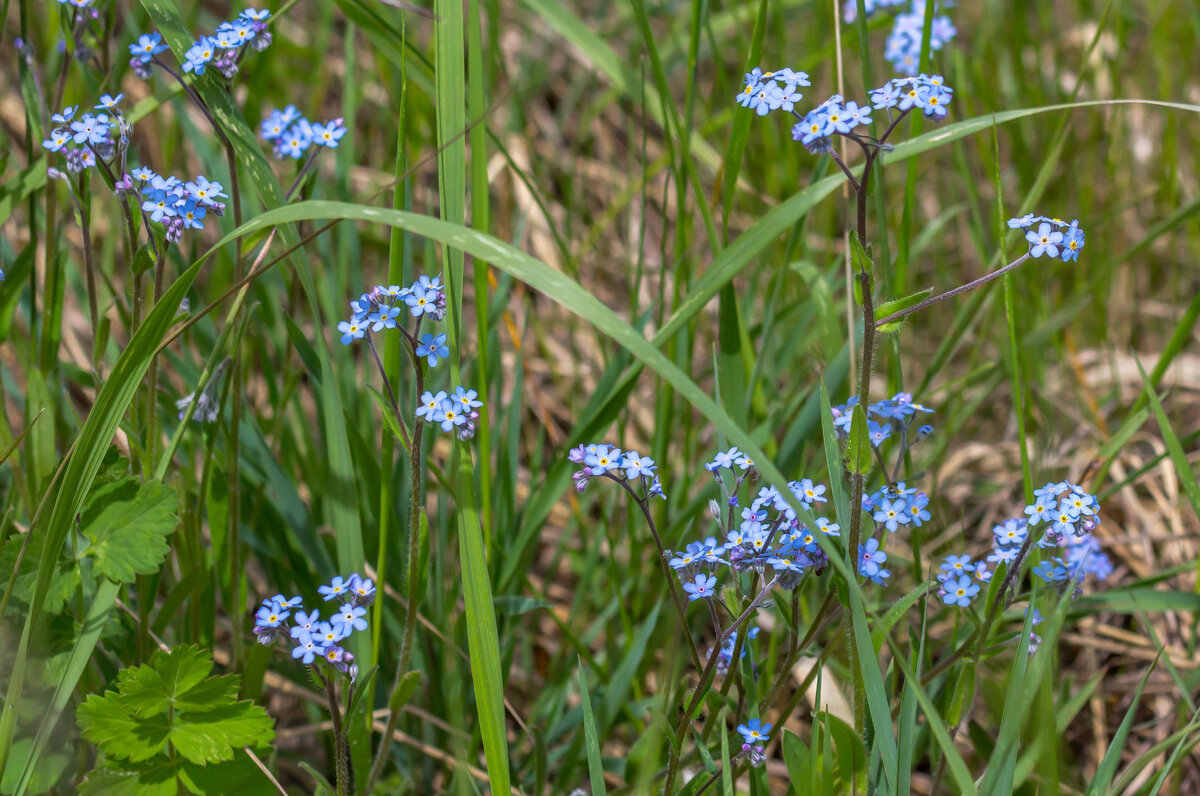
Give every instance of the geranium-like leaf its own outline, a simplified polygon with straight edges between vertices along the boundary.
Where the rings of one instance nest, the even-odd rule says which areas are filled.
[[[147,718],[155,716],[174,706],[185,692],[202,687],[212,667],[211,655],[195,646],[182,646],[169,651],[156,653],[149,664],[125,669],[118,675],[118,686],[123,704],[140,717]]]
[[[203,764],[231,760],[236,749],[243,746],[255,746],[269,742],[274,736],[273,721],[263,708],[249,701],[241,701],[212,710],[176,714],[170,732],[170,740],[178,753],[191,762]]]
[[[133,715],[118,693],[110,691],[101,696],[93,694],[78,708],[77,716],[84,738],[96,744],[110,758],[139,762],[151,759],[163,749],[168,737],[170,728],[165,713],[148,719]]]
[[[131,477],[95,487],[81,513],[82,532],[91,544],[84,553],[94,559],[94,571],[96,575],[120,582],[133,582],[137,575],[151,574],[157,571],[169,549],[167,540],[177,526],[178,496],[174,490],[158,482],[152,481],[142,483]]]

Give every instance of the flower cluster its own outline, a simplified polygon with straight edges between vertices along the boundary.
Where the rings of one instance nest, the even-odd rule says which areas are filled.
[[[1054,258],[1060,258],[1065,262],[1078,261],[1080,249],[1085,245],[1085,233],[1079,226],[1078,220],[1072,220],[1069,225],[1062,219],[1035,215],[1031,213],[1018,218],[1009,219],[1007,223],[1010,228],[1023,230],[1029,246],[1029,255],[1035,259],[1044,255]]]
[[[119,147],[127,144],[130,127],[121,115],[117,105],[123,98],[123,93],[115,96],[104,94],[94,109],[102,111],[97,114],[86,112],[75,118],[79,105],[69,106],[51,116],[51,122],[57,125],[42,143],[43,148],[50,152],[61,154],[65,159],[67,172],[78,173],[97,164],[97,159],[113,160]]]
[[[108,173],[113,173],[113,189],[117,196],[141,197],[140,207],[148,221],[163,225],[167,242],[178,243],[186,229],[203,229],[206,215],[222,216],[226,207],[219,199],[228,198],[221,183],[210,181],[202,174],[187,182],[173,176],[163,178],[148,167],[135,168],[130,172],[123,172],[132,127],[122,114],[119,105],[125,96],[104,94],[94,109],[103,111],[97,114],[86,112],[75,118],[79,106],[69,106],[50,117],[58,126],[42,144],[46,150],[65,155],[67,172],[76,173],[98,164]],[[63,177],[61,172],[51,168],[50,177]]]
[[[922,423],[913,434],[910,427],[921,414],[931,414],[935,411],[914,401],[912,394],[901,392],[890,398],[867,405],[868,433],[872,447],[878,448],[887,440],[894,437],[901,440],[902,445],[906,447],[923,439],[933,432],[933,426]],[[835,431],[841,439],[847,438],[851,429],[853,409],[858,404],[858,396],[852,396],[846,403],[832,408]]]
[[[177,243],[181,240],[184,229],[200,230],[204,228],[204,220],[210,211],[217,216],[224,215],[225,205],[218,199],[227,198],[221,183],[209,181],[204,175],[198,175],[192,181],[184,182],[173,176],[163,178],[145,166],[134,170],[118,184],[118,190],[130,190],[134,188],[133,180],[138,183],[143,200],[141,206],[142,211],[148,215],[150,221],[164,226],[166,241]]]
[[[358,673],[353,654],[346,650],[341,643],[355,632],[367,630],[366,607],[374,602],[376,590],[371,580],[362,578],[355,573],[346,578],[335,576],[331,583],[318,588],[325,602],[343,600],[338,610],[326,621],[321,619],[319,609],[306,613],[301,596],[286,598],[282,593],[265,600],[255,613],[254,633],[259,643],[270,646],[283,637],[290,641],[292,657],[309,666],[319,659],[354,679]],[[288,628],[285,623],[291,617],[294,623]]]
[[[881,8],[906,6],[909,10],[899,13],[895,18],[893,28],[886,43],[884,56],[898,73],[910,75],[917,74],[924,32],[925,0],[865,0],[864,9],[868,15]],[[930,51],[938,51],[956,35],[957,31],[947,15],[936,12],[953,4],[947,0],[935,4],[930,33]],[[846,0],[843,7],[845,22],[850,23],[857,19],[858,0]]]
[[[677,572],[691,601],[715,596],[718,584],[715,573],[722,567],[729,567],[734,573],[752,571],[761,573],[770,568],[773,576],[766,588],[796,589],[805,573],[819,571],[827,565],[828,559],[816,535],[839,536],[840,526],[818,514],[821,504],[828,502],[825,486],[806,478],[788,482],[788,490],[807,511],[803,519],[774,486],[760,487],[754,500],[734,517],[740,503],[739,492],[748,477],[758,478],[753,462],[735,447],[719,453],[706,466],[724,495],[724,504],[715,500],[710,503],[710,512],[725,540],[712,536],[686,545],[685,549],[674,553],[667,564]],[[726,471],[733,480],[728,482]]]
[[[182,72],[203,75],[210,66],[227,79],[232,79],[238,72],[240,63],[246,51],[250,48],[261,51],[270,45],[272,37],[266,21],[270,18],[270,11],[247,8],[232,20],[223,22],[216,27],[213,35],[199,37],[186,52],[182,65]],[[140,35],[136,41],[128,47],[131,55],[130,65],[134,72],[144,78],[149,77],[150,67],[157,55],[167,49],[158,32]]]
[[[373,348],[368,334],[397,328],[404,336],[417,360],[424,359],[432,369],[449,356],[446,333],[421,333],[420,328],[425,317],[435,322],[444,319],[446,312],[446,297],[439,277],[422,276],[410,286],[378,286],[350,304],[352,317],[338,324],[343,346],[365,337]],[[424,391],[416,410],[416,417],[439,425],[443,431],[455,433],[462,441],[473,437],[479,408],[485,405],[478,398],[477,391],[458,386],[453,393]],[[406,309],[417,322],[411,333],[403,326],[403,314]]]
[[[938,594],[946,605],[965,607],[970,605],[972,601],[980,592],[981,586],[972,581],[976,579],[984,583],[990,582],[992,573],[986,562],[974,562],[969,555],[949,555],[941,563],[937,576],[939,583]]]
[[[605,477],[624,484],[640,484],[642,490],[641,499],[656,496],[666,500],[656,469],[656,463],[652,458],[642,455],[636,450],[622,451],[616,446],[593,443],[577,446],[568,453],[568,460],[584,466],[573,475],[576,491],[582,494],[593,477]]]
[[[915,108],[936,122],[946,117],[953,94],[953,89],[945,85],[941,75],[923,75],[893,79],[883,86],[870,92],[870,103],[860,104],[854,101],[847,101],[837,93],[803,116],[795,114],[798,120],[792,131],[793,140],[800,142],[813,154],[832,152],[832,136],[841,135],[856,139],[864,139],[864,134],[855,132],[856,128],[869,126],[872,122],[871,116],[872,110],[886,110],[892,123],[888,130],[894,129],[896,117],[891,116],[895,108],[901,119]]]
[[[439,277],[423,276],[409,287],[391,286],[377,286],[350,303],[352,314],[350,320],[338,323],[338,331],[342,332],[341,343],[346,345],[365,336],[368,331],[377,332],[398,327],[398,320],[406,308],[419,322],[426,316],[435,321],[443,319],[446,312],[446,300]]]
[[[301,158],[311,146],[330,148],[336,148],[347,130],[341,117],[321,123],[315,124],[303,117],[294,105],[289,105],[283,110],[272,110],[261,124],[260,133],[263,139],[273,143],[273,152],[278,159],[290,158],[296,160]]]
[[[739,105],[756,111],[758,115],[763,116],[773,110],[793,111],[794,105],[804,96],[795,91],[798,87],[811,85],[808,74],[786,68],[764,72],[756,66],[751,72],[745,74],[745,88],[736,96]]]
[[[918,75],[892,79],[882,87],[869,92],[870,100],[876,110],[887,110],[890,116],[893,108],[902,113],[915,108],[921,110],[924,115],[934,121],[941,121],[948,113],[948,104],[952,101],[954,89],[946,85],[942,75],[927,75],[922,73]]]
[[[1112,564],[1092,532],[1100,523],[1098,498],[1078,485],[1065,481],[1048,483],[1035,491],[1036,501],[1025,508],[1023,517],[1009,519],[993,527],[992,551],[984,561],[975,561],[966,555],[951,555],[945,558],[937,575],[940,585],[938,594],[947,605],[967,606],[981,589],[971,579],[989,583],[992,577],[990,565],[1006,564],[1010,569],[1019,566],[1028,546],[1030,530],[1042,527],[1042,536],[1037,542],[1038,547],[1060,549],[1062,554],[1035,566],[1031,572],[1046,582],[1057,584],[1079,584],[1087,574],[1104,581],[1112,571]]]

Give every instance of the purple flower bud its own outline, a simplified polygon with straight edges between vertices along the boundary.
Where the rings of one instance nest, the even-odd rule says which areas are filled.
[[[151,67],[149,62],[143,62],[139,57],[135,57],[130,60],[129,65],[134,74],[141,79],[150,79],[152,72]]]
[[[253,632],[258,643],[265,646],[269,646],[274,643],[279,628],[267,627],[255,625]]]
[[[114,184],[114,193],[118,196],[123,196],[134,191],[134,186],[132,176],[126,172]]]
[[[227,79],[231,79],[238,73],[238,65],[231,55],[224,55],[212,62],[212,66],[216,69]]]
[[[574,473],[572,477],[575,483],[575,488],[578,494],[582,494],[586,489],[589,483],[590,477],[589,472],[585,469]]]

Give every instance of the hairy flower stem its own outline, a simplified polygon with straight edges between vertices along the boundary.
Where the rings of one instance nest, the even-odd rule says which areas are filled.
[[[336,690],[334,679],[325,677],[316,666],[312,668],[325,685],[334,734],[336,790],[337,796],[348,796],[354,792],[352,763],[350,759],[349,747]]]
[[[80,194],[71,193],[76,196],[76,203],[80,216],[80,224],[83,241],[83,249],[89,313],[93,337],[93,349],[96,362],[99,361],[99,352],[94,350],[99,338],[99,318],[90,224],[90,196],[86,203],[78,197],[82,192],[84,184],[84,172],[80,173]]]
[[[1000,277],[1019,266],[1031,258],[1031,254],[1027,253],[1015,261],[1001,268],[991,272],[970,282],[924,300],[912,306],[878,320],[875,323],[876,328],[922,310],[932,305],[949,299],[957,295],[971,290]]]
[[[156,350],[151,356],[145,423],[145,435],[144,446],[146,453],[145,460],[146,474],[148,475],[155,464],[157,441],[157,418],[156,414],[159,371],[158,355]],[[164,291],[165,271],[165,263],[168,245],[163,245],[155,265],[153,307],[158,304]]]
[[[703,696],[708,693],[710,682],[724,642],[743,624],[752,616],[760,603],[771,591],[780,579],[776,576],[764,585],[758,594],[741,614],[715,639],[713,649],[701,674],[698,686],[681,717],[675,733],[676,738],[681,738]],[[673,792],[674,783],[679,767],[680,755],[672,750],[669,756],[668,768],[663,792],[665,796],[670,796]],[[739,641],[744,640],[746,634],[740,634]]]
[[[420,598],[418,570],[416,565],[420,552],[420,518],[424,503],[421,488],[421,449],[424,423],[414,416],[411,440],[409,445],[410,469],[409,543],[404,568],[404,579],[407,586],[407,608],[400,653],[389,698],[389,714],[385,729],[368,774],[366,788],[368,792],[383,771],[399,717],[400,710],[392,708],[392,704],[410,665]],[[415,374],[415,395],[421,395],[424,390],[424,373],[420,359],[416,356],[415,347],[420,321],[411,336],[405,332],[406,348],[411,358]],[[371,348],[382,374],[383,365],[372,342]],[[394,397],[392,399],[400,426],[404,428]],[[391,388],[385,374],[384,379],[391,397]]]
[[[693,665],[699,669],[701,659],[693,638],[687,629],[686,610],[677,585],[677,578],[674,578],[667,564],[667,554],[649,508],[648,503],[635,492],[624,479],[614,479],[634,500],[641,510],[646,520],[657,548],[659,564],[670,591],[680,619],[680,626],[688,643]]]

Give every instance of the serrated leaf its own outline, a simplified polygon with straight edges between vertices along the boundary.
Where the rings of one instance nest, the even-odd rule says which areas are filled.
[[[885,318],[914,306],[927,297],[933,292],[931,287],[902,298],[881,303],[875,310],[875,315],[877,319]],[[905,319],[901,319],[877,326],[877,331],[884,333],[892,333],[898,331],[903,324]]]
[[[118,676],[118,688],[124,706],[134,713],[144,718],[149,718],[165,711],[176,703],[181,694],[205,685],[204,681],[212,669],[211,656],[194,646],[183,646],[169,651],[156,653],[149,664],[122,670]],[[237,685],[235,677],[233,684],[235,696]],[[212,678],[219,682],[227,678]],[[211,706],[202,705],[201,710]]]
[[[872,462],[871,444],[868,429],[868,421],[865,413],[861,405],[856,405],[853,409],[851,427],[845,453],[846,469],[852,473],[865,474],[870,471]]]
[[[235,748],[264,745],[274,737],[273,721],[263,708],[249,701],[235,702],[239,678],[234,675],[207,678],[212,666],[211,654],[194,646],[184,646],[168,652],[157,653],[149,664],[123,670],[118,677],[118,691],[90,696],[78,710],[78,720],[85,738],[97,744],[109,757],[138,762],[149,760],[164,749],[168,740],[182,758],[201,765],[233,759]]]
[[[93,694],[77,709],[77,718],[84,738],[94,743],[109,757],[137,763],[151,759],[164,748],[170,729],[165,713],[149,719],[134,716],[125,705],[117,692],[109,691],[102,695]]]
[[[255,746],[269,742],[274,736],[273,721],[263,708],[247,700],[215,709],[197,713],[178,713],[170,730],[170,740],[178,753],[191,762],[203,764],[233,759],[235,749],[244,746]]]
[[[120,582],[133,582],[137,575],[151,574],[157,571],[169,549],[167,539],[177,527],[178,496],[174,490],[156,481],[141,482],[131,477],[95,488],[81,512],[83,523],[82,531],[91,543],[84,553],[94,559],[94,571],[96,575]]]

